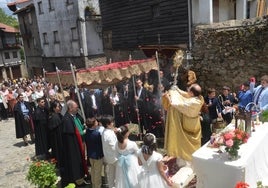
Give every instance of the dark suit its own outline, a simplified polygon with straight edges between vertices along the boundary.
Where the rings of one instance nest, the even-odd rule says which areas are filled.
[[[137,91],[136,95],[139,97],[137,101],[137,105],[138,105],[137,107],[139,111],[140,127],[141,132],[143,133],[144,129],[146,132],[148,129],[148,125],[146,120],[146,118],[147,120],[146,115],[148,111],[147,107],[148,103],[148,91],[143,87],[139,95],[139,91],[137,88],[136,93]]]
[[[23,138],[27,135],[31,133],[32,135],[33,133],[33,129],[31,120],[32,113],[32,109],[29,103],[28,102],[24,102],[24,103],[26,107],[29,111],[28,115],[29,117],[29,119],[24,118],[23,111],[22,113],[21,106],[21,102],[17,102],[15,105],[13,111],[14,109],[15,124],[16,134],[16,138]]]

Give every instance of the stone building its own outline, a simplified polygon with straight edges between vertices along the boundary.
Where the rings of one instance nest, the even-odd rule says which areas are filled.
[[[18,0],[8,4],[8,7],[17,14],[23,38],[23,42],[25,47],[25,54],[29,72],[31,76],[42,73],[43,68],[48,71],[55,71],[57,66],[60,70],[66,70],[70,69],[70,62],[78,68],[90,67],[96,64],[105,63],[106,61],[103,55],[103,47],[101,33],[101,20],[99,8],[97,0],[47,0],[43,1],[37,0]]]
[[[9,77],[9,79],[13,79],[18,78],[22,76],[23,63],[21,59],[20,48],[21,50],[21,45],[19,35],[19,31],[16,29],[10,26],[0,23],[0,41],[1,39],[0,46],[0,62],[1,76],[0,81],[7,80]]]

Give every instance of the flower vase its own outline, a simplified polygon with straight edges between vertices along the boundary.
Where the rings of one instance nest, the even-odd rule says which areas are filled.
[[[239,154],[235,155],[229,153],[228,155],[228,159],[232,161],[238,160],[237,159],[241,156],[237,155]]]

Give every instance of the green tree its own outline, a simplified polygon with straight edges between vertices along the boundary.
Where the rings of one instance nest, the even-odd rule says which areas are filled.
[[[19,27],[18,21],[15,17],[7,15],[1,7],[0,9],[0,23],[1,23],[14,27],[18,29]]]

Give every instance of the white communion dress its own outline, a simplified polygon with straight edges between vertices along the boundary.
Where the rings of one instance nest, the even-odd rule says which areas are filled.
[[[138,188],[138,175],[140,172],[141,167],[139,166],[138,161],[137,155],[138,147],[136,143],[133,141],[129,140],[128,139],[127,144],[125,149],[120,149],[117,142],[116,146],[116,150],[119,154],[117,163],[116,168],[116,176],[115,187],[118,188]]]
[[[154,151],[152,155],[149,157],[147,161],[145,160],[141,151],[140,149],[138,152],[138,157],[141,161],[142,163],[142,167],[141,172],[138,177],[139,181],[139,187],[142,188],[165,188],[169,187],[165,181],[160,174],[160,173],[157,166],[157,162],[161,160],[162,160],[163,156],[159,153]]]

